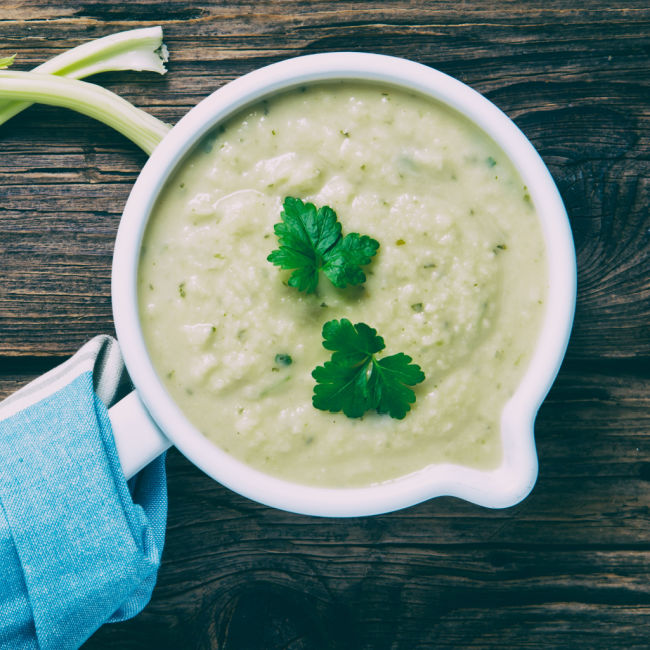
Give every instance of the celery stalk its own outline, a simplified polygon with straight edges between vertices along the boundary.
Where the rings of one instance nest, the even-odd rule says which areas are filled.
[[[143,149],[147,154],[151,154],[157,145],[169,131],[170,126],[134,106],[117,95],[95,84],[38,72],[26,72],[0,71],[0,99],[26,101],[32,103],[40,103],[69,108],[98,120],[117,130]]]
[[[147,28],[124,31],[85,43],[61,54],[35,68],[32,72],[45,73],[75,79],[81,79],[91,75],[103,72],[125,70],[148,71],[164,74],[166,70],[164,64],[168,59],[167,50],[162,41],[162,28],[158,26]],[[0,101],[0,125],[29,106],[29,101]],[[7,67],[13,62],[13,56],[0,60],[0,68]]]

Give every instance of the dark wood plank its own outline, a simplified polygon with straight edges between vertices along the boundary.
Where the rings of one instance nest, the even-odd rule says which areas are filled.
[[[427,3],[423,6],[400,2],[374,3],[277,3],[214,5],[158,4],[151,2],[137,5],[146,17],[160,10],[172,56],[168,75],[104,74],[100,81],[164,120],[174,122],[199,100],[227,81],[258,66],[287,56],[339,49],[368,49],[410,57],[459,77],[487,95],[515,119],[546,160],[565,199],[575,233],[580,269],[580,295],[571,356],[577,358],[615,358],[650,357],[648,255],[650,240],[647,227],[649,139],[647,37],[650,32],[650,11],[643,3],[609,4],[592,2],[585,11],[566,7],[567,3],[493,3],[489,10],[478,4]],[[0,355],[70,354],[91,334],[112,330],[108,278],[113,237],[121,210],[144,157],[134,147],[102,126],[66,112],[35,108],[0,130],[4,155],[0,165],[0,252],[7,282],[0,298]],[[0,24],[0,41],[19,53],[17,67],[29,67],[81,41],[142,22],[127,5],[88,2],[60,14],[53,30],[47,3],[32,2],[11,11]],[[56,299],[44,301],[40,283],[54,277],[62,289]],[[25,248],[36,263],[29,275],[20,272]],[[88,236],[69,246],[70,231],[82,226]],[[60,265],[75,269],[74,282],[60,274]],[[79,293],[96,294],[94,305],[86,305]],[[27,168],[31,169],[27,184],[15,180]]]
[[[634,367],[612,375],[593,368],[586,379],[585,367],[566,366],[539,414],[536,429],[541,468],[538,483],[530,497],[514,508],[492,512],[454,499],[437,499],[403,511],[378,517],[343,520],[304,518],[257,505],[219,486],[173,451],[169,460],[170,507],[167,543],[157,590],[149,607],[133,621],[103,628],[86,646],[137,648],[217,647],[221,648],[282,647],[292,638],[300,648],[453,647],[497,647],[507,641],[514,647],[574,647],[579,641],[597,647],[643,647],[650,615],[650,532],[650,376]],[[31,375],[47,370],[43,360],[31,359]],[[15,388],[17,376],[0,382],[0,391]],[[619,644],[621,629],[626,629],[625,644]]]
[[[414,648],[553,647],[646,648],[650,621],[650,220],[650,111],[648,107],[650,7],[640,0],[576,3],[569,0],[476,2],[388,0],[384,2],[316,1],[206,2],[140,0],[134,4],[88,0],[60,6],[43,0],[23,0],[0,7],[0,55],[18,52],[17,69],[27,69],[85,40],[132,27],[162,23],[171,55],[168,75],[112,73],[96,80],[171,124],[212,90],[251,70],[289,56],[332,50],[367,50],[408,57],[458,77],[486,95],[513,118],[546,160],[567,206],[578,252],[579,292],[575,327],[565,364],[535,423],[541,474],[532,495],[511,509],[491,511],[445,497],[381,517],[340,520],[307,518],[270,509],[241,498],[207,478],[174,451],[168,456],[170,501],[168,537],[158,584],[151,604],[134,620],[100,629],[85,648]],[[34,107],[0,128],[0,398],[58,363],[96,333],[111,333],[110,272],[112,248],[121,210],[146,156],[123,138],[88,119],[55,109]]]

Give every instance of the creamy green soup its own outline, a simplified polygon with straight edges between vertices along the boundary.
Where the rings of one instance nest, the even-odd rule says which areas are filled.
[[[350,487],[386,481],[432,464],[450,462],[478,468],[496,467],[501,460],[500,414],[527,366],[540,327],[547,287],[545,250],[538,220],[525,187],[502,151],[472,123],[433,100],[390,87],[348,83],[314,85],[280,95],[242,112],[205,139],[178,169],[158,200],[144,239],[139,270],[140,317],[150,356],[170,393],[195,426],[221,448],[261,471],[305,484]],[[403,421],[370,412],[359,420],[313,408],[311,370],[331,357],[322,346],[321,325],[334,318],[368,323],[386,342],[385,354],[406,353],[423,369],[427,379],[415,387],[417,400]],[[368,280],[362,286],[337,289],[322,278],[315,294],[304,294],[286,285],[290,273],[273,266],[265,259],[278,243],[273,231],[287,195],[334,208],[345,232],[364,233],[381,242],[377,255],[365,269]]]

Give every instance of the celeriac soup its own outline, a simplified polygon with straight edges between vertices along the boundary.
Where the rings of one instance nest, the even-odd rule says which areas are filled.
[[[486,469],[499,466],[501,455],[500,414],[519,383],[534,349],[543,316],[548,281],[544,243],[538,220],[526,188],[503,152],[476,125],[432,99],[389,86],[350,82],[315,84],[284,92],[239,113],[204,139],[180,165],[164,189],[151,216],[142,245],[138,283],[140,319],[149,354],[168,391],[194,425],[220,448],[263,472],[303,484],[350,488],[386,481],[441,462]],[[387,345],[381,354],[406,353],[427,377],[413,388],[416,399],[403,420],[369,411],[360,419],[314,408],[312,370],[332,357],[322,344],[323,323],[340,318],[374,327]],[[378,252],[364,268],[366,282],[338,289],[322,276],[313,294],[288,285],[290,274],[266,260],[279,243],[274,231],[286,196],[335,209],[344,234],[357,232],[378,240]]]

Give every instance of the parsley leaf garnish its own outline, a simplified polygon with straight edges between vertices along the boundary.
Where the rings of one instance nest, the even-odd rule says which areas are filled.
[[[334,210],[327,205],[317,209],[312,203],[305,203],[298,198],[288,197],[284,200],[281,216],[282,222],[275,224],[274,231],[281,245],[267,257],[268,261],[285,270],[293,270],[288,282],[289,285],[307,293],[315,292],[319,278],[319,272],[323,271],[330,281],[338,288],[364,283],[366,276],[360,267],[369,264],[380,244],[369,236],[356,233],[350,233],[343,237],[341,233],[341,225]]]
[[[328,321],[323,327],[323,347],[333,352],[331,359],[313,370],[312,377],[317,381],[311,401],[317,409],[335,412],[341,411],[350,418],[359,418],[368,410],[375,409],[380,413],[388,413],[392,418],[403,419],[416,398],[411,387],[425,380],[425,375],[417,364],[412,363],[412,358],[405,354],[400,353],[378,359],[374,355],[385,348],[384,340],[375,330],[364,323],[353,324],[346,319]]]

